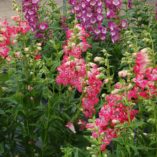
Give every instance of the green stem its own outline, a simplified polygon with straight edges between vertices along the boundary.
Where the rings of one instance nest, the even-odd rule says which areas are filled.
[[[47,114],[47,122],[43,124],[45,124],[44,127],[44,137],[42,149],[42,157],[44,157],[45,151],[45,147],[47,146],[48,136],[49,123],[50,115],[50,111],[51,107],[50,103],[48,103]]]
[[[76,113],[72,119],[71,122],[75,122],[75,120],[77,120],[81,112],[82,99],[84,95],[83,92],[80,99],[80,102],[77,108],[78,108]]]
[[[151,41],[152,51],[153,51],[152,54],[153,58],[154,58],[155,58],[156,54],[155,52],[155,48],[152,36],[151,35],[149,31],[149,37]],[[157,65],[156,64],[155,60],[156,59],[153,59],[153,66]]]

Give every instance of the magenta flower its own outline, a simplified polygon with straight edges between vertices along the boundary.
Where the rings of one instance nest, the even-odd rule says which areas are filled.
[[[98,0],[69,0],[70,5],[71,3],[72,9],[72,13],[74,13],[79,21],[80,21],[81,26],[83,26],[89,33],[93,35],[96,40],[106,40],[107,26],[104,25],[104,21],[105,17],[108,19],[109,23],[111,22],[117,23],[117,28],[112,31],[111,32],[111,38],[113,43],[117,42],[120,38],[120,33],[122,28],[123,29],[127,28],[127,24],[125,20],[121,20],[119,16],[119,12],[122,6],[122,0],[102,0],[104,1]],[[104,13],[106,10],[106,15],[104,15]],[[118,24],[122,21],[121,25]],[[109,29],[110,31],[110,27],[108,27]],[[108,25],[109,26],[111,24],[108,24]],[[105,5],[105,9],[104,7]]]
[[[121,28],[126,29],[128,27],[128,23],[127,20],[121,20]]]
[[[45,34],[45,32],[48,28],[48,24],[44,22],[41,22],[40,24],[39,19],[38,13],[39,5],[40,0],[23,0],[22,2],[23,10],[25,17],[27,20],[30,26],[32,31],[35,32],[35,37],[38,38],[44,38]]]
[[[132,0],[128,0],[128,8],[131,9],[132,7]]]
[[[48,29],[48,24],[44,22],[43,22],[38,25],[40,26],[38,26],[41,31],[44,31]]]

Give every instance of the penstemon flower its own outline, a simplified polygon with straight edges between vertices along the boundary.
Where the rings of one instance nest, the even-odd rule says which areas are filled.
[[[27,33],[30,29],[30,28],[27,22],[25,21],[21,21],[20,17],[19,16],[15,16],[11,18],[18,24],[15,26],[8,25],[10,24],[5,20],[6,21],[0,21],[0,55],[2,58],[6,58],[6,60],[9,56],[10,46],[15,44],[16,42],[16,38],[18,34],[23,34],[23,35]]]
[[[129,83],[128,85],[120,83],[115,84],[114,88],[115,88],[111,93],[110,95],[106,96],[106,102],[99,112],[99,117],[92,123],[87,123],[86,128],[92,131],[92,135],[94,139],[99,139],[101,142],[100,150],[105,152],[107,145],[109,145],[110,144],[113,139],[113,138],[117,138],[120,134],[120,130],[115,126],[118,124],[130,123],[131,121],[135,119],[135,117],[138,112],[138,111],[133,109],[133,106],[131,106],[125,105],[126,99],[128,103],[132,104],[136,101],[136,105],[138,102],[138,98],[142,97],[144,99],[149,99],[157,96],[157,89],[156,85],[157,81],[157,68],[150,67],[150,60],[147,51],[147,49],[143,49],[136,54],[135,65],[133,69],[135,76],[136,77],[132,79],[131,86]],[[128,73],[128,71],[124,70],[119,73],[120,77],[127,77]]]
[[[44,33],[48,28],[48,24],[45,22],[41,22],[39,21],[39,17],[38,13],[39,5],[40,0],[23,0],[22,3],[22,4],[24,15],[30,26],[33,32],[35,32],[35,36],[38,38],[44,38]]]
[[[95,123],[88,123],[86,127],[93,132],[92,133],[93,138],[97,138],[96,139],[101,137],[101,143],[102,143],[100,147],[101,151],[105,151],[107,145],[111,144],[110,143],[113,139],[114,138],[118,137],[119,133],[119,131],[116,127],[117,124],[122,124],[134,119],[134,118],[137,113],[137,111],[129,108],[122,103],[122,101],[125,97],[121,96],[123,95],[115,94],[111,94],[106,97],[106,102],[99,112],[99,119],[98,117],[95,121]]]
[[[104,40],[106,37],[106,31],[107,33],[106,27],[103,26],[102,23],[104,19],[103,12],[103,4],[101,0],[78,0],[80,1],[73,0],[69,0],[69,2],[72,6],[73,10],[72,10],[76,15],[76,16],[80,21],[82,26],[89,32],[94,35],[95,38],[98,39]]]
[[[69,0],[70,5],[71,3],[72,9],[72,13],[74,13],[82,26],[91,34],[93,35],[96,40],[105,40],[106,38],[107,30],[110,30],[111,38],[113,43],[117,42],[120,38],[120,33],[121,29],[123,29],[127,27],[127,23],[126,20],[121,20],[119,16],[119,12],[122,6],[122,0],[103,0],[105,1],[97,0]],[[103,23],[105,19],[105,17],[108,22],[108,25],[105,26]],[[104,15],[104,5],[105,3],[105,7],[106,15]],[[112,25],[116,25],[114,27],[114,29],[111,29]]]
[[[25,17],[27,20],[33,32],[34,31],[37,29],[38,23],[38,13],[37,13],[39,6],[38,7],[39,0],[34,2],[35,1],[29,0],[23,0],[22,3],[23,10]]]
[[[89,47],[90,49],[90,45],[87,42],[86,38],[89,36],[83,28],[79,25],[75,25],[74,30],[69,30],[66,32],[67,42],[66,40],[64,47],[63,45],[63,50],[64,54],[62,63],[57,69],[59,73],[59,74],[56,79],[56,80],[58,84],[69,85],[78,90],[83,95],[82,100],[82,106],[84,115],[88,118],[92,116],[95,111],[95,110],[94,106],[98,103],[99,99],[98,100],[98,95],[101,89],[102,83],[102,81],[97,77],[101,74],[100,73],[97,66],[93,63],[87,64],[85,60],[82,57],[82,53],[86,52]]]

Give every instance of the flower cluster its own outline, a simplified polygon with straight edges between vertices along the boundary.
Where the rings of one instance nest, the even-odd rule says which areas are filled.
[[[133,69],[134,75],[135,73],[135,78],[132,79],[132,84],[126,85],[127,84],[117,83],[115,84],[115,88],[110,95],[106,96],[106,103],[101,109],[99,113],[99,118],[96,119],[94,123],[88,123],[86,127],[92,131],[92,134],[93,138],[101,138],[101,150],[103,151],[105,150],[107,145],[109,145],[113,138],[115,138],[120,135],[120,132],[116,127],[117,124],[122,124],[127,122],[130,123],[135,117],[138,112],[137,110],[134,110],[132,105],[125,105],[126,102],[134,105],[135,99],[137,104],[138,102],[138,98],[141,97],[145,99],[152,98],[153,96],[157,96],[157,89],[156,85],[157,77],[157,68],[148,67],[150,66],[150,60],[147,51],[147,49],[143,49],[135,55],[136,57],[135,61],[135,65]],[[124,70],[120,72],[119,71],[119,76],[123,78],[130,74],[125,70]]]
[[[122,0],[110,0],[112,1],[108,0],[104,0],[107,11],[106,16],[108,19],[117,18],[118,14],[117,16],[117,13],[121,7],[122,5]]]
[[[137,111],[130,108],[124,105],[123,100],[125,97],[121,95],[117,94],[111,94],[106,97],[106,102],[99,112],[99,118],[96,119],[94,123],[88,123],[86,127],[91,130],[92,130],[92,134],[93,138],[101,138],[101,151],[103,151],[105,150],[107,145],[109,145],[113,138],[115,138],[119,135],[119,131],[116,127],[117,124],[122,124],[134,119],[134,118],[137,113]]]
[[[44,36],[45,31],[48,29],[48,24],[45,22],[39,22],[38,13],[39,5],[39,1],[41,0],[23,0],[22,2],[23,10],[25,17],[27,20],[33,32],[36,32],[36,37],[39,38],[43,38]]]
[[[94,34],[95,38],[102,39],[103,41],[106,37],[106,28],[102,25],[103,19],[104,21],[103,10],[103,4],[101,0],[96,0],[88,1],[82,0],[78,1],[74,0],[69,0],[69,3],[72,5],[73,9],[73,13],[75,13],[77,18],[80,20],[82,26],[88,31],[93,34]]]
[[[118,16],[120,8],[121,8],[122,4],[121,0],[103,0],[105,1],[97,0],[69,0],[70,5],[71,3],[72,8],[72,12],[76,14],[77,19],[79,20],[81,24],[86,30],[92,34],[93,34],[95,39],[105,40],[106,38],[107,29],[109,29],[111,33],[110,32],[113,44],[114,43],[119,40],[120,36],[120,30],[127,27],[127,23],[126,20],[120,20],[120,17]],[[104,6],[103,2],[105,3],[106,17],[107,20],[108,18],[108,25],[106,26],[104,26],[103,22],[105,17],[103,13],[104,11],[103,4]],[[114,22],[114,20],[119,22],[118,23]]]
[[[83,96],[82,99],[82,106],[84,114],[87,117],[91,117],[94,112],[95,112],[94,105],[98,103],[98,100],[97,95],[99,94],[101,87],[102,83],[100,79],[98,77],[100,73],[96,65],[91,63],[92,64],[87,64],[83,58],[82,58],[81,54],[87,51],[87,49],[91,46],[87,43],[86,39],[88,35],[83,28],[79,25],[75,25],[74,30],[68,30],[66,36],[67,36],[67,40],[64,46],[63,47],[64,55],[62,63],[57,69],[59,73],[59,74],[56,79],[56,80],[58,84],[69,85],[75,88],[80,92],[81,92]]]
[[[127,26],[127,21],[125,20],[120,20],[120,24],[115,22],[114,19],[120,19],[119,15],[118,14],[118,13],[121,8],[122,4],[122,0],[116,0],[108,1],[110,0],[105,0],[105,4],[107,12],[106,13],[106,18],[109,19],[108,26],[108,27],[110,31],[111,38],[113,43],[117,42],[120,38],[120,33],[121,29],[125,29]]]
[[[129,91],[128,96],[129,99],[137,99],[138,97],[142,97],[146,99],[157,95],[157,89],[155,83],[156,85],[157,77],[157,68],[148,67],[150,66],[150,60],[148,55],[146,51],[148,50],[146,49],[144,49],[137,53],[136,58],[134,69],[135,77],[133,80],[133,81],[135,84],[132,90]]]
[[[9,23],[5,20],[6,21],[1,21],[0,24],[0,56],[3,58],[9,59],[9,56],[8,56],[10,48],[8,47],[11,45],[12,45],[16,43],[16,39],[17,35],[21,33],[22,34],[23,34],[27,33],[30,29],[30,28],[27,22],[25,21],[21,21],[19,16],[15,16],[11,18],[17,23],[17,26],[13,26],[9,25]]]
[[[99,94],[101,90],[102,82],[99,78],[100,72],[98,69],[97,65],[92,63],[88,65],[86,65],[87,69],[86,74],[86,78],[84,80],[85,83],[84,88],[83,94],[84,96],[82,99],[82,104],[84,111],[83,111],[85,116],[88,117],[92,117],[92,115],[95,111],[94,105],[95,106],[99,101],[98,94]]]
[[[82,78],[86,75],[86,68],[85,61],[83,59],[79,59],[75,58],[71,59],[70,57],[64,57],[63,61],[62,62],[61,67],[60,65],[57,69],[59,73],[58,77],[57,78],[57,83],[59,84],[63,84],[64,86],[69,85],[73,86],[74,87],[80,92],[82,92],[83,82]]]

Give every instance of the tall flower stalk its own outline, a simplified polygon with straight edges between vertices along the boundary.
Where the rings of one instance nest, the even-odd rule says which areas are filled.
[[[95,113],[95,109],[94,106],[98,103],[99,99],[98,98],[98,93],[99,95],[101,89],[102,83],[101,79],[99,79],[100,72],[96,64],[92,63],[87,63],[85,59],[82,57],[82,53],[85,53],[90,46],[87,41],[88,34],[86,32],[79,24],[75,25],[73,30],[68,30],[67,33],[67,39],[66,43],[63,47],[64,54],[63,58],[62,63],[57,69],[59,73],[56,80],[58,84],[67,85],[69,85],[78,90],[83,96],[81,97],[83,112],[86,118],[92,117],[93,113]]]
[[[24,15],[30,26],[33,32],[35,32],[35,36],[38,38],[44,38],[45,32],[48,28],[48,23],[46,22],[40,22],[39,15],[38,16],[39,4],[40,0],[23,0],[22,2],[22,6],[24,14]]]
[[[90,0],[92,1],[86,0],[69,0],[70,5],[71,3],[72,9],[72,13],[74,13],[82,26],[89,32],[93,35],[96,40],[105,40],[106,38],[107,30],[111,31],[110,32],[111,38],[113,43],[117,42],[120,38],[120,34],[121,30],[127,27],[127,21],[122,19],[120,19],[119,13],[122,6],[122,1],[120,0],[103,0],[105,1],[97,0]],[[107,24],[105,25],[104,26],[104,21],[107,21]],[[103,13],[106,11],[106,14]],[[105,8],[103,7],[105,4]]]

